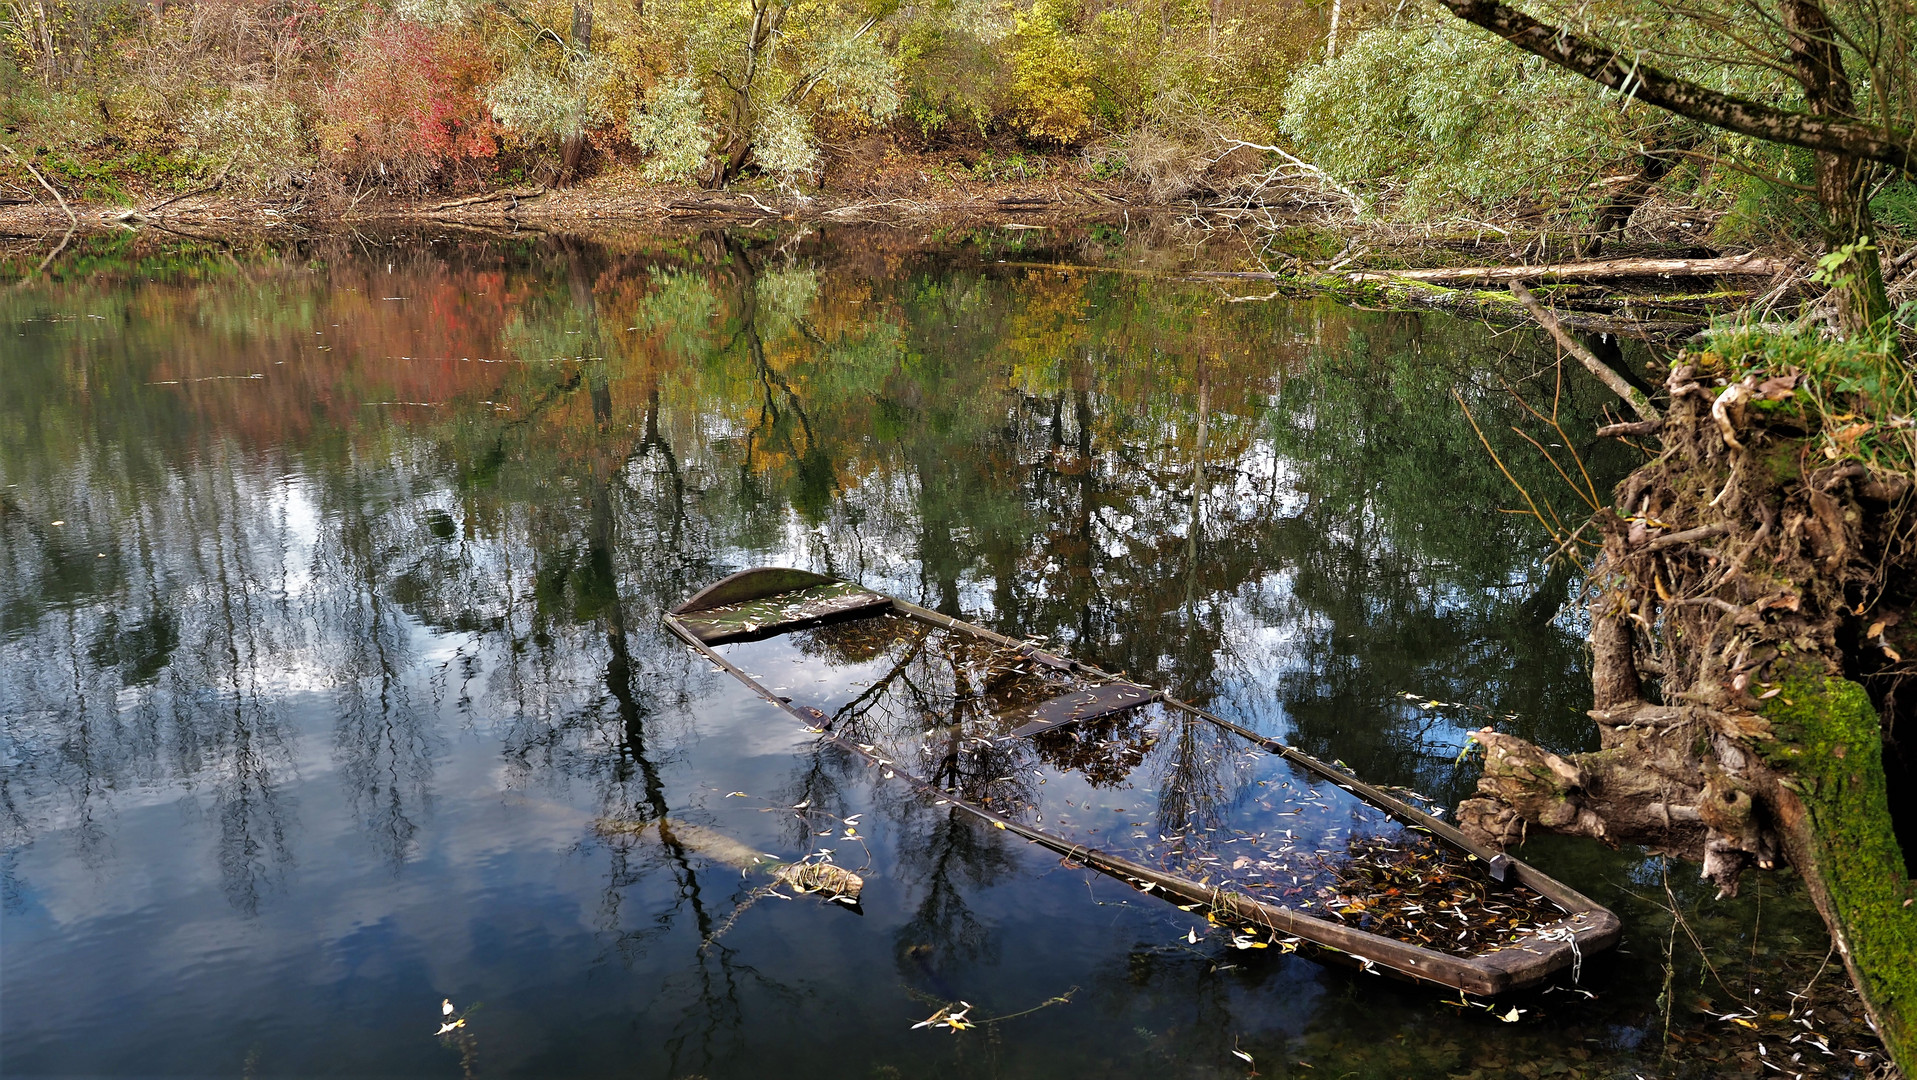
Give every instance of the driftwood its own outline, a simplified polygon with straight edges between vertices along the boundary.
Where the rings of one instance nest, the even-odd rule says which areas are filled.
[[[1353,282],[1401,280],[1487,284],[1517,281],[1567,281],[1660,276],[1775,275],[1793,268],[1788,260],[1750,255],[1705,259],[1625,258],[1528,266],[1489,266],[1354,272],[1347,275]]]
[[[1665,422],[1661,419],[1619,423],[1602,426],[1597,429],[1596,434],[1601,437],[1623,437],[1655,434],[1663,428]]]
[[[542,188],[528,192],[502,191],[489,193],[437,203],[425,208],[427,213],[509,199],[522,201],[540,197],[547,194],[547,190]]]
[[[773,877],[797,891],[823,894],[828,899],[839,899],[850,905],[856,905],[864,884],[862,876],[830,863],[803,862],[782,865],[773,871]]]

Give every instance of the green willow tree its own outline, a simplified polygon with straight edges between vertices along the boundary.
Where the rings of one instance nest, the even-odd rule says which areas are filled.
[[[1917,156],[1917,73],[1912,50],[1917,41],[1917,6],[1908,0],[1664,0],[1567,6],[1544,21],[1497,0],[1438,0],[1452,14],[1617,93],[1706,125],[1754,140],[1810,150],[1816,157],[1814,190],[1834,271],[1830,276],[1842,330],[1854,337],[1888,316],[1889,308],[1870,207],[1871,192],[1887,175],[1912,174]],[[1794,93],[1769,95],[1770,101],[1718,90],[1660,67],[1677,63],[1765,71],[1796,83]],[[1676,23],[1706,34],[1722,51],[1703,57],[1664,50],[1647,28]],[[1606,39],[1635,42],[1632,46],[1608,44]],[[1792,108],[1772,102],[1788,97]]]

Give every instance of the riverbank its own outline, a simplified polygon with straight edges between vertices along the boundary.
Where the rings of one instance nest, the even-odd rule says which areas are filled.
[[[32,247],[31,267],[71,232],[143,230],[201,239],[284,230],[451,229],[481,234],[647,232],[871,226],[916,232],[921,243],[962,243],[1029,236],[1018,248],[1044,247],[1059,268],[1209,275],[1228,302],[1245,302],[1282,296],[1327,295],[1358,305],[1410,310],[1436,309],[1513,324],[1530,320],[1502,280],[1516,267],[1573,330],[1663,337],[1688,335],[1713,318],[1748,307],[1761,297],[1774,304],[1802,286],[1804,255],[1781,244],[1776,250],[1723,249],[1703,241],[1712,216],[1695,206],[1647,204],[1631,227],[1607,237],[1602,260],[1579,259],[1590,239],[1517,214],[1497,221],[1399,222],[1325,201],[1322,187],[1301,185],[1169,202],[1154,198],[1148,185],[1121,178],[1098,179],[1065,163],[1020,164],[1020,175],[981,165],[925,160],[867,183],[810,192],[748,184],[721,190],[645,183],[616,171],[568,188],[507,187],[444,198],[402,198],[379,192],[292,199],[242,198],[212,188],[112,203],[42,202],[0,207],[0,232]],[[1155,254],[1142,263],[1113,254],[1135,240]],[[1461,266],[1492,271],[1476,278],[1433,277]]]
[[[616,166],[573,185],[508,184],[422,197],[331,181],[257,198],[215,181],[195,189],[132,189],[113,199],[84,198],[21,178],[22,200],[0,206],[0,232],[45,234],[73,227],[180,226],[231,229],[414,220],[584,230],[600,224],[725,222],[731,224],[866,222],[963,227],[1167,223],[1192,231],[1250,231],[1266,242],[1258,269],[1289,257],[1365,270],[1492,261],[1514,263],[1561,261],[1587,250],[1591,238],[1522,205],[1442,220],[1407,220],[1382,199],[1350,193],[1316,172],[1274,180],[1236,175],[1205,176],[1172,186],[1088,165],[1072,157],[906,152],[894,147],[872,162],[850,160],[816,188],[780,187],[761,177],[713,191],[695,184],[646,183],[632,167]],[[1606,235],[1603,254],[1696,257],[1748,253],[1748,245],[1714,245],[1709,238],[1719,212],[1700,206],[1652,199],[1639,208],[1628,227]],[[1801,255],[1781,242],[1766,255]]]

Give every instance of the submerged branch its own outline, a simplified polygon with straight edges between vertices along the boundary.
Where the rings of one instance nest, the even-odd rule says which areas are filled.
[[[1565,332],[1554,315],[1540,304],[1534,295],[1520,281],[1510,281],[1509,289],[1514,296],[1551,334],[1563,348],[1577,358],[1591,373],[1622,398],[1646,421],[1660,420],[1660,414],[1642,391],[1632,386],[1616,371],[1604,363]]]

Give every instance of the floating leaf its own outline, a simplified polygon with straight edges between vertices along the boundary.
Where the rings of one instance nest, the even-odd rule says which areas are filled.
[[[966,1018],[971,1006],[967,1002],[959,1001],[956,1008],[952,1005],[944,1006],[929,1018],[912,1025],[913,1030],[933,1026],[943,1026],[955,1032],[978,1026]]]

